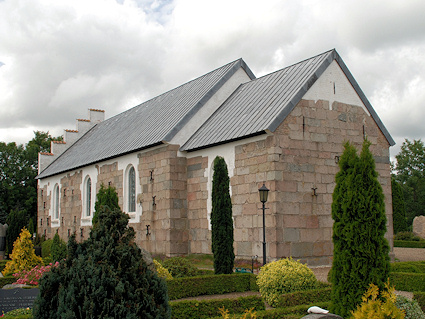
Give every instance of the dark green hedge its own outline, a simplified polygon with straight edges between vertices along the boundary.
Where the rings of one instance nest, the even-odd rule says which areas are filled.
[[[281,319],[283,318],[288,319],[298,319],[303,317],[307,315],[308,308],[314,305],[328,310],[330,306],[330,302],[321,302],[317,303],[284,308],[279,308],[268,310],[260,311],[256,311],[257,319]],[[240,319],[244,316],[241,314],[235,315],[235,319]],[[218,316],[213,319],[218,319],[223,318]]]
[[[321,302],[327,302],[331,300],[331,287],[327,288],[317,289],[312,290],[302,291],[282,295],[278,304],[277,308],[285,308],[300,305],[310,304],[312,305]]]
[[[199,276],[182,278],[178,278],[171,280],[167,280],[168,294],[170,300],[174,300],[189,297],[194,297],[202,295],[207,295],[222,294],[234,292],[254,291],[258,291],[255,280],[256,276],[252,274],[231,274],[229,275],[221,275]]]
[[[413,298],[414,299],[416,300],[423,311],[425,312],[425,293],[423,292],[415,292]]]
[[[399,262],[393,263],[392,262],[390,271],[393,272],[414,273],[425,273],[425,261],[418,261],[416,262]]]
[[[425,248],[425,241],[410,241],[398,240],[394,240],[394,247],[414,248]]]
[[[390,283],[395,286],[396,291],[397,290],[414,292],[419,291],[425,292],[425,274],[411,273],[392,272],[390,275]]]
[[[1,273],[4,269],[6,265],[6,263],[10,260],[7,260],[3,259],[5,260],[0,260],[0,271]]]
[[[172,313],[172,319],[193,319],[214,317],[219,315],[219,308],[223,308],[228,309],[230,314],[243,313],[247,309],[254,308],[255,311],[265,310],[265,306],[260,296],[251,296],[247,297],[242,297],[235,299],[222,299],[204,300],[200,301],[196,300],[174,301],[170,302]]]
[[[2,287],[8,284],[12,284],[12,283],[16,282],[16,278],[12,276],[7,276],[5,277],[1,277],[0,280],[0,287]]]

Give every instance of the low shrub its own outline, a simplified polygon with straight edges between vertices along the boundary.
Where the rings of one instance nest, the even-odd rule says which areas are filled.
[[[251,291],[253,286],[252,282],[255,275],[251,274],[228,274],[224,275],[219,275],[201,276],[182,278],[176,278],[172,280],[167,280],[168,294],[170,300],[175,300],[183,298],[192,297],[203,295],[210,295],[237,292]]]
[[[154,259],[153,261],[155,266],[155,268],[159,277],[168,280],[172,280],[173,278],[169,271],[161,265],[161,263]]]
[[[186,259],[182,257],[173,257],[163,261],[162,264],[171,274],[174,278],[188,277],[197,276],[199,273],[198,269],[194,266]]]
[[[404,310],[405,314],[405,319],[424,319],[425,315],[421,308],[416,300],[411,300],[403,296],[397,296],[395,304],[399,309]]]
[[[53,241],[52,239],[50,239],[43,241],[41,245],[42,249],[42,258],[50,257],[51,255],[51,248]]]
[[[418,304],[422,310],[423,311],[425,312],[425,292],[414,292],[414,294],[413,299],[418,302]]]
[[[51,247],[51,253],[52,261],[55,262],[60,261],[66,258],[67,256],[67,244],[62,240],[58,234],[59,233],[56,233],[53,238],[52,244]]]
[[[6,285],[9,284],[11,284],[15,282],[16,280],[16,278],[11,275],[10,276],[0,277],[0,288],[1,288]]]
[[[281,296],[286,293],[290,293],[298,291],[314,289],[317,288],[318,282],[312,270],[305,265],[290,258],[287,258],[266,264],[262,267],[257,278],[257,283],[261,294],[268,304],[273,307],[277,306]]]
[[[292,293],[284,294],[281,296],[276,304],[277,307],[281,308],[292,307],[292,306],[313,304],[321,302],[326,302],[331,300],[331,286],[326,288],[316,289],[296,292]]]
[[[3,271],[5,267],[7,262],[9,261],[7,260],[0,260],[0,272],[1,272]]]
[[[21,308],[23,309],[18,309],[12,310],[4,314],[3,318],[23,319],[32,318],[32,310],[27,308]]]
[[[418,291],[425,292],[425,274],[419,273],[407,273],[395,272],[391,272],[389,277],[392,285],[394,285],[396,290],[415,292]]]
[[[362,297],[362,302],[355,310],[351,312],[354,319],[384,318],[404,319],[404,314],[395,304],[396,300],[396,296],[394,292],[394,288],[389,286],[389,281],[385,286],[385,290],[380,292],[378,287],[372,283]]]
[[[399,232],[394,236],[394,240],[403,241],[422,241],[424,240],[420,237],[414,234],[413,232],[406,231],[404,232]]]
[[[229,299],[224,299],[204,300],[200,301],[196,300],[174,301],[170,302],[172,313],[172,318],[192,319],[207,318],[218,316],[219,312],[219,308],[223,307],[229,310],[230,314],[242,313],[247,309],[254,308],[255,311],[264,310],[265,308],[264,303],[260,296],[250,296],[248,297],[244,297]]]
[[[394,247],[413,248],[425,248],[425,241],[408,241],[398,240],[394,240]]]
[[[394,272],[413,273],[425,273],[425,261],[417,261],[415,262],[403,262],[391,263],[390,267],[390,272]]]

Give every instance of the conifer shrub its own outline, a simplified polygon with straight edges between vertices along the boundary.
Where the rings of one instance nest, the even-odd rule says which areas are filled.
[[[194,266],[186,259],[182,257],[170,257],[172,258],[165,259],[162,263],[162,264],[171,274],[173,278],[189,277],[196,276],[200,273],[199,272],[198,269]]]
[[[67,254],[67,246],[65,242],[61,239],[57,233],[56,233],[53,239],[51,247],[51,257],[53,262],[60,261],[66,258]]]
[[[403,192],[402,188],[398,181],[395,180],[395,178],[391,178],[392,197],[393,219],[393,228],[394,234],[401,232],[407,231],[408,228],[407,223],[405,203]]]
[[[39,287],[40,292],[34,304],[33,313],[35,318],[47,318],[51,319],[60,318],[155,318],[162,319],[171,317],[166,284],[164,280],[158,277],[155,271],[150,269],[142,257],[141,251],[134,242],[135,233],[132,227],[128,227],[129,216],[116,209],[112,210],[106,205],[102,205],[97,212],[98,216],[98,222],[92,230],[88,239],[80,244],[76,242],[75,235],[70,237],[68,244],[68,256],[58,267],[54,268],[41,279]]]
[[[2,273],[4,276],[15,273],[25,270],[30,270],[34,267],[38,265],[42,264],[42,258],[35,255],[35,253],[31,235],[24,226],[18,239],[14,242],[12,254],[10,256],[11,260],[7,262],[5,267]]]
[[[172,280],[173,278],[169,271],[164,267],[163,267],[161,263],[154,259],[153,261],[155,266],[155,268],[159,277],[168,280]]]
[[[336,184],[333,195],[332,212],[332,217],[334,221],[332,238],[334,243],[333,260],[331,275],[332,289],[332,303],[331,312],[345,317],[361,303],[363,293],[368,289],[370,283],[375,284],[379,289],[383,289],[389,274],[390,263],[389,258],[389,245],[384,236],[387,230],[384,197],[375,167],[373,156],[369,149],[370,143],[366,139],[359,157],[355,147],[349,143],[344,144],[345,149],[339,161],[340,170],[336,176]]]
[[[401,319],[405,318],[405,312],[396,307],[396,296],[394,290],[394,288],[389,286],[389,282],[386,282],[384,290],[379,291],[379,288],[375,285],[371,283],[369,287],[362,297],[362,302],[355,311],[351,311],[352,317],[355,319],[387,319],[385,318]]]
[[[6,234],[6,250],[5,255],[7,256],[12,253],[14,243],[19,236],[23,228],[27,226],[28,222],[27,213],[23,210],[21,211],[17,210],[12,210],[8,215],[6,220],[8,227]]]
[[[288,293],[305,290],[314,289],[318,286],[318,282],[312,270],[305,265],[290,258],[286,258],[266,264],[262,267],[257,278],[257,283],[261,294],[268,304],[273,307],[277,307],[283,294]]]
[[[51,248],[53,241],[52,239],[47,239],[49,240],[45,240],[41,245],[42,249],[42,258],[52,257],[51,256]]]
[[[102,206],[107,206],[111,210],[116,210],[114,209],[120,210],[118,196],[115,188],[110,186],[106,188],[103,183],[102,183],[98,193],[96,194],[95,210],[92,221],[93,227],[95,227],[98,221],[99,215],[98,217],[98,212],[99,212]]]
[[[229,189],[230,181],[227,166],[225,160],[221,157],[217,156],[214,161],[214,167],[212,191],[211,231],[212,243],[212,249],[214,260],[214,269],[216,274],[231,274],[233,271],[235,257],[233,244],[234,242],[233,225],[232,210],[232,206]]]

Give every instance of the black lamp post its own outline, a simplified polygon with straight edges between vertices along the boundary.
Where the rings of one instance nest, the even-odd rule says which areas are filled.
[[[266,250],[265,231],[265,203],[267,202],[269,189],[266,187],[264,183],[263,182],[263,186],[259,189],[260,199],[261,203],[262,201],[263,220],[263,265],[267,264],[266,263]]]

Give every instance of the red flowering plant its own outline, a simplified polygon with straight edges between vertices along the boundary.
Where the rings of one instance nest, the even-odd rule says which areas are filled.
[[[33,268],[30,270],[23,270],[17,273],[13,274],[14,277],[18,280],[12,284],[17,284],[38,285],[39,281],[43,274],[51,270],[52,267],[57,267],[59,266],[59,262],[54,263],[56,264],[50,263],[50,264],[46,266],[42,266],[38,265]]]

